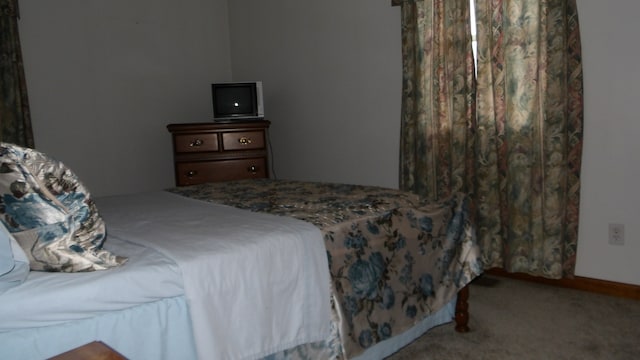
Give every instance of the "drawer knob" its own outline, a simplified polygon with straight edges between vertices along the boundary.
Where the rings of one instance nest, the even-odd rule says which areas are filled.
[[[252,142],[251,138],[246,137],[242,137],[238,139],[238,142],[243,145],[247,145],[252,143]]]
[[[186,176],[191,179],[192,178],[196,176],[197,176],[198,172],[194,170],[191,170],[186,173]]]
[[[191,147],[198,147],[203,145],[204,141],[201,139],[196,139],[192,141],[191,142],[189,145]]]
[[[258,167],[254,165],[252,165],[248,167],[248,172],[253,173],[251,174],[256,174],[258,171]]]

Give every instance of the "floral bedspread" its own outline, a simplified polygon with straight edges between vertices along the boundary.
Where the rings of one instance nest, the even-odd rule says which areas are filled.
[[[461,193],[440,204],[427,204],[416,195],[391,189],[367,186],[264,179],[204,184],[174,188],[168,191],[189,197],[255,211],[293,217],[316,225],[324,235],[332,282],[332,304],[337,335],[340,339],[339,358],[350,358],[359,354],[370,346],[406,330],[453,299],[457,291],[482,272],[480,253],[475,240],[475,231],[469,217],[469,199]]]

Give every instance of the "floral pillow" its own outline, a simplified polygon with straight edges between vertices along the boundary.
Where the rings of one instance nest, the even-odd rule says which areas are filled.
[[[0,220],[12,234],[27,255],[31,270],[71,272],[103,270],[121,265],[127,258],[116,256],[102,248],[106,236],[105,225],[88,191],[81,183],[75,174],[62,163],[34,150],[7,143],[0,143]]]

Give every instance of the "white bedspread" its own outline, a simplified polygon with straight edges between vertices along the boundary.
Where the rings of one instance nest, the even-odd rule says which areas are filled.
[[[176,261],[183,275],[185,292],[190,310],[199,359],[256,359],[299,344],[327,339],[329,332],[329,278],[326,252],[321,232],[313,225],[294,219],[247,211],[186,198],[166,192],[147,193],[101,198],[97,200],[98,207],[106,222],[108,234],[154,248]]]
[[[0,294],[0,333],[56,325],[75,320],[88,319],[109,312],[117,311],[166,298],[182,296],[184,292],[179,268],[171,259],[152,249],[111,237],[104,246],[116,254],[128,256],[129,260],[124,266],[103,271],[68,273],[31,271],[25,282]],[[2,338],[0,334],[0,359],[2,359]]]

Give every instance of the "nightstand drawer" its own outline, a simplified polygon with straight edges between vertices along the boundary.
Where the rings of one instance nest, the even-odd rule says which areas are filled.
[[[264,131],[243,131],[241,132],[227,132],[222,134],[223,150],[230,150],[263,149],[265,146]]]
[[[174,149],[176,153],[185,152],[197,152],[218,151],[219,149],[217,133],[201,133],[197,134],[187,134],[175,135],[174,139],[175,145]]]
[[[269,178],[268,141],[268,129],[271,123],[266,120],[258,120],[223,123],[200,123],[168,124],[167,129],[172,133],[173,145],[174,173],[177,186],[193,185],[208,182],[229,181],[238,179],[261,178]]]
[[[181,186],[198,184],[208,182],[227,181],[239,179],[260,178],[267,178],[267,163],[266,158],[249,158],[243,159],[222,160],[203,162],[181,162],[176,164],[177,185]]]

